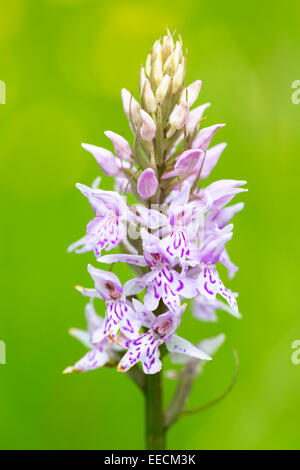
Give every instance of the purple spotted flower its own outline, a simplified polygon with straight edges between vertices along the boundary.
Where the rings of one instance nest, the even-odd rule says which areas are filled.
[[[118,366],[118,370],[122,372],[126,372],[138,362],[142,363],[144,373],[149,374],[154,374],[160,371],[162,367],[160,356],[159,347],[165,342],[168,351],[184,354],[203,360],[208,360],[212,359],[207,354],[196,347],[186,340],[174,334],[180,322],[182,313],[186,309],[184,304],[176,315],[174,312],[169,311],[156,317],[152,313],[152,322],[151,326],[147,332],[140,335],[134,340],[127,340],[121,336],[118,341],[119,345],[127,349],[127,353],[123,356]]]
[[[178,191],[169,206],[169,226],[164,228],[163,233],[166,233],[167,228],[167,234],[162,240],[160,244],[163,250],[163,254],[171,261],[178,260],[181,265],[186,270],[188,266],[189,259],[192,242],[194,242],[202,220],[203,212],[203,208],[199,202],[189,202],[190,192],[190,185],[186,180],[182,186],[181,190]]]
[[[222,230],[231,220],[233,216],[244,208],[244,203],[237,203],[237,204],[225,207],[221,209],[217,210],[213,210],[208,213],[205,222],[205,234],[211,234],[218,230]],[[227,269],[229,278],[232,279],[237,271],[238,271],[238,267],[232,262],[227,251],[225,245],[219,259],[220,263],[224,265]]]
[[[108,336],[113,342],[115,339],[119,330],[120,330],[129,337],[135,337],[137,334],[141,326],[141,322],[135,313],[132,307],[131,302],[126,299],[127,288],[127,284],[126,282],[123,288],[119,279],[114,273],[98,269],[88,264],[88,271],[94,281],[95,287],[94,289],[89,289],[77,286],[77,288],[82,294],[91,298],[97,297],[103,299],[106,304],[105,324],[104,329],[100,328],[93,333],[92,342],[96,343],[100,342],[103,335]]]
[[[117,192],[111,191],[106,191],[90,188],[81,184],[77,184],[78,189],[87,197],[96,215],[87,225],[87,232],[85,236],[70,246],[67,250],[82,253],[90,251],[94,251],[96,257],[101,256],[102,249],[109,250],[119,245],[127,236],[126,227],[127,220],[131,220],[131,214],[126,204],[121,196]]]
[[[217,229],[208,236],[202,247],[194,250],[193,256],[198,259],[198,265],[191,269],[188,275],[189,275],[194,279],[196,279],[197,288],[197,292],[200,297],[200,301],[204,299],[211,303],[215,302],[217,294],[221,295],[228,303],[232,312],[238,317],[239,315],[236,299],[236,295],[232,293],[229,289],[226,289],[220,278],[216,268],[216,264],[219,260],[224,250],[225,245],[232,237],[232,225],[227,225],[222,230]]]
[[[70,334],[81,342],[89,351],[77,362],[73,366],[67,367],[64,371],[65,375],[74,371],[79,373],[97,369],[103,366],[111,360],[117,360],[118,358],[116,351],[117,350],[116,346],[111,344],[111,343],[104,333],[104,326],[105,322],[103,318],[97,315],[92,302],[89,302],[86,306],[85,311],[87,322],[87,331],[74,328],[70,330]],[[92,342],[92,337],[95,331],[101,332],[101,339],[95,347]]]
[[[98,260],[103,263],[125,262],[150,268],[150,270],[140,278],[135,278],[127,282],[127,288],[128,294],[134,295],[146,288],[146,293],[144,299],[145,307],[152,311],[156,309],[161,299],[168,308],[173,311],[177,311],[180,307],[180,297],[186,298],[193,298],[196,294],[196,286],[194,280],[175,269],[176,259],[174,265],[164,254],[164,249],[161,245],[160,239],[142,230],[143,244],[144,255],[105,255]]]
[[[193,299],[191,307],[192,312],[195,318],[205,322],[217,322],[218,318],[215,311],[220,310],[227,312],[232,315],[238,318],[241,316],[226,304],[217,298],[209,298],[206,296],[200,294]]]

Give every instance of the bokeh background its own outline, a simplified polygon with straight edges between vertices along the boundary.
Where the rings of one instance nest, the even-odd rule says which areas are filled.
[[[7,365],[0,365],[0,447],[11,449],[143,449],[143,397],[125,376],[106,369],[82,375],[63,376],[61,371],[83,355],[85,349],[67,334],[69,326],[84,327],[84,300],[73,288],[74,284],[91,285],[85,265],[95,262],[92,255],[66,254],[66,247],[82,235],[91,214],[88,204],[75,188],[75,182],[90,184],[99,172],[94,159],[80,147],[81,142],[110,146],[103,133],[108,128],[130,138],[120,99],[120,88],[125,87],[137,94],[138,72],[153,42],[168,28],[180,31],[188,51],[188,81],[204,80],[199,102],[211,101],[207,123],[226,122],[228,126],[219,132],[214,142],[225,141],[229,143],[212,177],[246,179],[250,191],[241,198],[247,203],[244,212],[235,217],[234,237],[229,246],[231,257],[241,267],[237,277],[226,285],[240,294],[239,303],[243,318],[240,322],[220,312],[218,324],[201,324],[186,313],[179,332],[194,341],[225,332],[228,340],[196,383],[189,401],[190,407],[204,404],[224,391],[234,372],[233,347],[238,350],[241,364],[238,382],[225,401],[201,414],[183,418],[169,433],[169,449],[299,449],[300,366],[291,363],[292,342],[300,338],[298,287],[300,105],[292,104],[292,82],[300,78],[300,58],[299,1],[226,1],[174,0],[170,1],[22,0],[0,0],[0,79],[7,83],[7,105],[0,105],[1,296],[0,337],[7,344]],[[166,403],[176,383],[165,380]],[[127,267],[119,265],[118,272],[123,280],[128,274]],[[112,188],[112,180],[103,178],[103,188]]]

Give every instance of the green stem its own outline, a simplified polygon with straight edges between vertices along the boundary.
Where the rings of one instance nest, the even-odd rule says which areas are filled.
[[[145,385],[146,429],[146,438],[147,450],[165,450],[165,439],[164,418],[162,398],[162,374],[160,372],[152,375],[146,375],[145,380]]]

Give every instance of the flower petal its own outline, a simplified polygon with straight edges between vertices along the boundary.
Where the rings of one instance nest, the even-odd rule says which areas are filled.
[[[147,199],[154,195],[156,192],[158,186],[158,182],[154,171],[152,168],[148,168],[142,172],[138,180],[137,188],[138,192],[143,200]]]
[[[207,151],[201,172],[201,179],[204,179],[208,177],[216,165],[218,161],[220,156],[226,147],[228,145],[225,143],[221,143],[217,145],[216,145]]]
[[[117,176],[120,172],[120,165],[113,154],[113,153],[106,149],[93,145],[82,143],[82,147],[93,155],[100,167],[104,173],[110,176]]]
[[[227,268],[228,274],[229,279],[232,279],[235,275],[236,273],[239,269],[231,260],[225,247],[220,257],[219,261]]]
[[[192,148],[197,149],[201,149],[205,151],[207,150],[217,130],[225,126],[225,124],[217,124],[206,128],[201,129],[200,131],[194,140],[192,144]]]
[[[246,184],[246,181],[232,180],[218,180],[209,185],[205,190],[209,195],[213,204],[213,209],[220,209],[230,202],[235,195],[248,190],[240,187]]]
[[[118,157],[123,160],[130,160],[131,158],[132,152],[130,147],[129,144],[126,139],[119,135],[111,131],[105,131],[104,134],[110,139],[113,144],[115,152]]]
[[[64,371],[65,375],[74,371],[81,373],[88,371],[97,369],[101,367],[106,364],[110,360],[109,356],[106,351],[101,348],[95,348],[90,351],[81,359],[73,366],[65,369]]]
[[[156,317],[155,316],[152,312],[152,311],[147,310],[143,303],[141,302],[137,299],[133,298],[132,301],[133,307],[142,321],[143,326],[150,328],[152,325]]]
[[[219,319],[216,314],[216,310],[223,310],[236,317],[236,312],[233,311],[229,306],[218,299],[209,300],[199,294],[193,301],[191,306],[192,312],[194,317],[202,321],[207,322],[215,322]]]
[[[131,264],[139,266],[147,266],[147,264],[145,261],[144,257],[141,255],[119,254],[113,254],[109,255],[104,255],[96,260],[102,263],[109,264],[119,262]]]
[[[142,125],[140,129],[140,132],[142,139],[148,142],[152,142],[155,137],[156,133],[156,127],[155,123],[149,114],[145,112],[145,111],[141,109],[140,114],[141,112],[142,121]]]
[[[183,128],[187,121],[189,113],[189,108],[187,104],[188,103],[181,103],[175,105],[174,109],[171,114],[169,120],[170,128],[167,133],[167,138],[171,138],[177,130],[179,130]]]
[[[125,113],[129,121],[133,123],[134,126],[136,126],[140,123],[141,119],[140,112],[140,106],[139,104],[128,90],[122,88],[121,92],[123,107]]]
[[[90,336],[88,332],[84,330],[75,328],[71,328],[68,333],[79,341],[85,346],[89,349],[92,349],[92,344],[90,340]]]
[[[88,267],[88,271],[94,281],[96,290],[101,296],[105,300],[109,300],[111,297],[111,290],[114,289],[117,293],[121,295],[123,290],[121,283],[118,277],[114,273],[99,269],[95,268],[89,264]]]
[[[100,328],[104,328],[104,318],[100,317],[96,312],[94,306],[93,300],[91,300],[85,307],[85,314],[87,322],[87,329],[90,336],[91,336],[96,329]]]
[[[170,172],[163,175],[161,179],[165,179],[177,176],[184,176],[189,175],[197,164],[202,154],[203,156],[203,151],[200,149],[192,149],[184,152],[176,158],[176,162],[174,166],[174,170]]]
[[[244,204],[245,203],[241,202],[224,208],[216,212],[215,211],[208,214],[206,220],[207,221],[212,223],[213,222],[217,225],[219,229],[223,229],[231,220],[236,213],[240,211],[244,208]]]
[[[202,351],[198,348],[185,339],[174,334],[170,340],[170,341],[166,343],[166,346],[169,351],[187,355],[191,357],[197,358],[203,360],[211,360],[212,358],[207,354],[203,351]]]
[[[159,286],[154,282],[156,281],[152,281],[151,283],[147,285],[147,291],[144,297],[144,304],[148,311],[155,311],[159,305],[159,301],[161,297],[161,286]]]
[[[142,291],[145,287],[145,283],[142,278],[134,278],[129,280],[124,284],[123,289],[123,291],[125,296],[129,296],[137,294]]]
[[[210,102],[205,104],[201,105],[191,111],[190,111],[187,123],[186,124],[186,130],[187,134],[192,135],[197,129],[199,125],[204,112],[210,106]]]
[[[100,296],[96,289],[90,288],[85,288],[81,286],[75,286],[76,290],[82,294],[83,295],[90,298],[95,298],[93,297],[99,298]]]
[[[140,217],[137,216],[137,220],[143,225],[151,229],[156,229],[162,226],[167,224],[168,220],[168,218],[161,212],[157,210],[153,209],[149,209],[144,206],[140,205],[136,206],[136,207],[138,214],[139,212]]]
[[[151,358],[147,358],[147,356],[142,362],[143,370],[145,374],[155,374],[159,372],[162,368],[162,363],[160,359],[159,351],[157,350]]]

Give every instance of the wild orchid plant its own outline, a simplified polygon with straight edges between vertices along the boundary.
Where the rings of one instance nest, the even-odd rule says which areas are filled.
[[[86,307],[87,331],[72,329],[71,334],[78,339],[89,349],[88,353],[73,366],[66,369],[66,373],[94,370],[105,365],[117,365],[117,370],[125,373],[136,382],[145,395],[146,405],[146,436],[148,449],[164,449],[166,430],[183,412],[193,381],[224,340],[224,334],[203,341],[196,346],[176,334],[186,308],[185,299],[192,299],[191,310],[196,318],[206,321],[216,321],[216,310],[224,310],[236,317],[240,317],[235,294],[226,288],[218,275],[216,265],[219,261],[227,268],[230,279],[238,269],[230,260],[225,245],[232,237],[231,218],[244,207],[242,203],[226,206],[241,191],[245,181],[219,180],[203,188],[201,181],[209,176],[226,145],[222,143],[209,148],[214,135],[225,124],[219,124],[199,129],[209,102],[191,110],[201,89],[201,81],[196,81],[185,88],[186,59],[183,55],[181,37],[176,40],[168,33],[155,43],[139,76],[140,104],[126,89],[122,90],[123,107],[133,134],[132,146],[121,136],[111,131],[104,132],[113,144],[114,152],[92,145],[81,145],[94,156],[103,173],[114,178],[115,191],[99,190],[99,179],[90,187],[77,183],[78,188],[89,202],[96,216],[88,223],[85,236],[70,246],[69,250],[78,253],[94,251],[97,261],[110,266],[109,271],[88,265],[88,271],[94,283],[94,288],[76,287],[89,300]],[[162,359],[169,351],[172,362],[183,364],[183,368],[175,375],[169,371],[167,376],[179,379],[178,387],[169,406],[163,412],[161,379]],[[122,285],[117,275],[111,271],[117,268],[117,263],[131,264],[136,276]],[[94,308],[94,298],[101,298],[106,303],[105,318],[99,317]],[[135,203],[128,206],[127,193],[134,193]],[[109,251],[116,248],[121,249],[121,253],[103,255],[103,251]],[[218,293],[226,303],[217,298]]]

